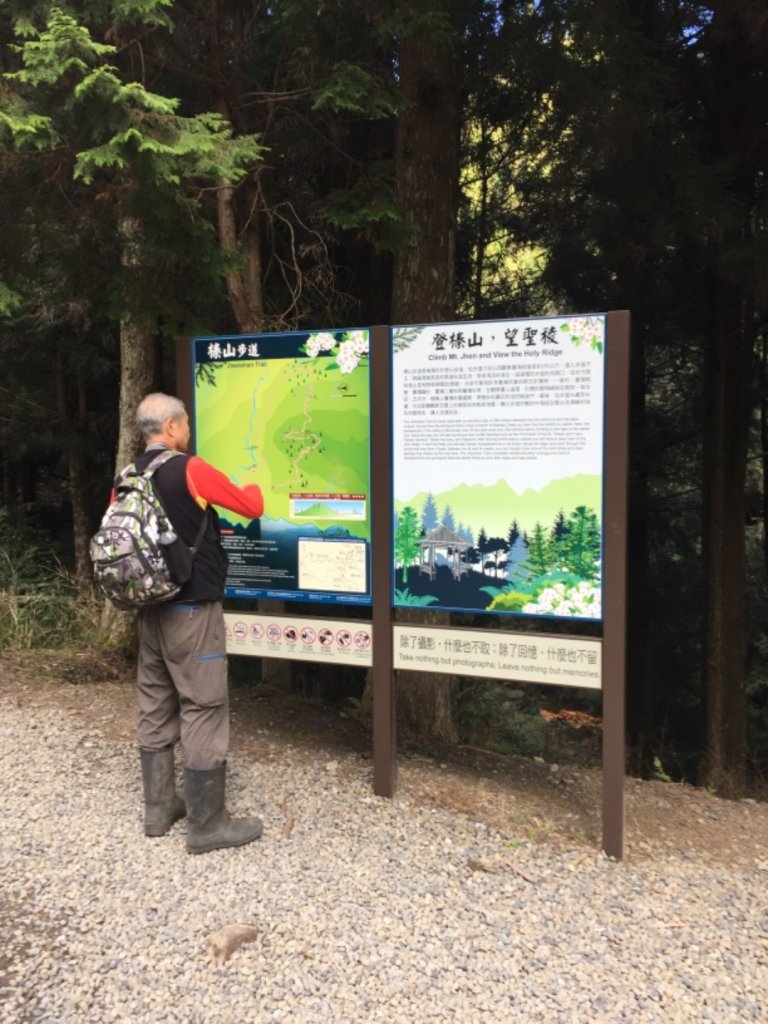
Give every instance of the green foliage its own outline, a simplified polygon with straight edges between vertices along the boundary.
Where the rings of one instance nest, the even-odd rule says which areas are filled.
[[[534,575],[540,575],[547,572],[552,566],[555,553],[542,525],[537,521],[530,539],[526,562],[526,566]]]
[[[544,749],[545,741],[546,723],[537,710],[533,710],[529,713],[520,713],[515,716],[513,724],[504,730],[503,734],[487,744],[488,749],[498,753],[528,757],[541,756]]]
[[[487,609],[491,611],[497,611],[518,612],[522,610],[523,606],[532,600],[532,594],[509,589],[509,590],[504,589],[495,595]],[[480,588],[488,591],[490,594],[491,588]]]
[[[419,606],[427,606],[436,602],[438,598],[431,595],[424,595],[418,596],[411,593],[408,587],[401,589],[395,589],[395,600],[398,605]]]
[[[8,286],[2,281],[0,281],[0,316],[6,316],[12,313],[19,308],[23,300],[21,295]]]
[[[465,742],[482,745],[489,742],[498,729],[498,724],[503,714],[503,701],[501,688],[494,685],[487,680],[459,676],[454,682],[452,694],[454,705],[454,715],[459,734]]]
[[[381,32],[388,40],[392,36],[399,38],[419,37],[428,47],[436,52],[450,53],[459,59],[460,38],[448,12],[432,2],[403,5],[388,19],[381,22]]]
[[[99,59],[115,53],[115,46],[95,42],[86,27],[78,23],[74,17],[54,7],[48,16],[46,30],[40,31],[25,25],[23,31],[29,38],[21,45],[12,47],[21,57],[23,66],[19,71],[6,73],[4,77],[34,90],[44,86],[54,86],[67,79],[86,76],[90,67]]]
[[[4,127],[18,147],[41,149],[47,146],[55,145],[57,138],[52,126],[52,118],[37,114],[29,110],[27,106],[16,97],[9,97],[7,102],[0,110],[0,127]]]
[[[402,567],[404,580],[407,579],[407,573],[408,569],[418,557],[420,550],[419,543],[421,536],[421,528],[417,514],[409,505],[402,509],[398,517],[394,540],[395,558]]]
[[[600,528],[596,513],[584,506],[579,506],[568,517],[566,532],[555,547],[555,557],[561,560],[563,565],[576,575],[585,580],[595,580],[599,574],[600,542]]]
[[[583,579],[576,574],[565,571],[555,571],[546,573],[536,577],[531,578],[526,588],[531,594],[536,595],[545,589],[558,583],[562,583],[569,587],[577,586]]]
[[[63,647],[96,642],[98,635],[98,607],[95,601],[83,598],[73,579],[50,552],[50,548],[34,542],[26,531],[13,526],[5,510],[0,508],[0,650]]]
[[[356,230],[362,232],[379,248],[393,250],[409,235],[409,228],[395,198],[394,171],[391,161],[380,161],[369,164],[363,173],[345,188],[332,191],[322,200],[321,209],[324,217],[331,223],[346,230]]]
[[[64,139],[75,146],[73,176],[91,185],[100,172],[126,172],[134,182],[151,182],[157,185],[178,185],[184,180],[198,176],[215,181],[237,182],[260,157],[261,149],[255,136],[241,136],[233,141],[231,127],[220,115],[206,111],[190,118],[178,115],[179,99],[148,91],[139,81],[125,80],[117,66],[106,61],[117,54],[117,47],[96,42],[86,26],[55,7],[48,17],[46,28],[16,47],[22,66],[17,72],[7,72],[4,79],[19,86],[24,95],[17,100],[17,114],[3,118],[18,145],[31,144],[39,148]],[[35,109],[36,102],[48,107],[55,98],[57,112],[49,114]],[[22,117],[22,100],[27,104]]]
[[[580,347],[585,342],[593,350],[602,355],[603,345],[601,338],[601,330],[596,318],[582,318],[584,319],[561,324],[560,331],[565,332],[572,344],[576,347]],[[574,331],[574,324],[577,326]]]
[[[312,103],[312,110],[330,110],[336,112],[342,111],[357,114],[364,114],[366,118],[375,120],[396,115],[401,105],[398,94],[390,88],[384,87],[379,79],[358,65],[344,61],[336,64],[326,79],[315,91]]]
[[[113,0],[112,7],[112,16],[115,25],[128,27],[135,25],[147,27],[173,29],[173,22],[164,9],[173,9],[173,0]]]
[[[584,586],[583,578],[568,572],[561,571],[557,572],[549,572],[533,577],[528,574],[526,580],[500,587],[485,586],[479,589],[493,599],[488,606],[488,611],[520,612],[526,604],[535,604],[540,595],[559,585],[564,587],[567,592]]]

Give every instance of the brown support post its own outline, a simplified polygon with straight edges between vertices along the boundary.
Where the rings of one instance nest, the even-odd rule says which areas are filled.
[[[371,448],[372,528],[371,532],[373,659],[372,671],[374,791],[376,795],[390,797],[394,795],[396,780],[396,724],[392,640],[392,542],[393,536],[391,406],[391,371],[389,329],[385,326],[374,326],[371,333]]]
[[[627,498],[628,482],[630,316],[628,310],[608,312],[607,320],[605,396],[604,476],[603,689],[603,848],[607,855],[621,860],[624,854],[626,619]]]

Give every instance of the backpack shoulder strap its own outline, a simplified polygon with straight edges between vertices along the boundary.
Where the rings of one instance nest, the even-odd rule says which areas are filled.
[[[193,556],[196,554],[203,539],[206,530],[211,518],[210,507],[209,505],[204,511],[202,519],[193,545],[190,550]]]
[[[162,449],[157,451],[148,464],[142,470],[138,469],[137,462],[133,462],[126,466],[117,476],[114,483],[115,489],[132,477],[142,477],[146,479],[150,479],[158,469],[172,458],[182,453],[171,449]]]
[[[172,449],[164,449],[157,452],[144,469],[142,475],[150,477],[163,465],[175,457],[182,453]]]

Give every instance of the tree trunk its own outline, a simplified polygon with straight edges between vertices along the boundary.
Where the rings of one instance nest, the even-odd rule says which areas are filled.
[[[126,308],[123,313],[120,329],[120,383],[119,430],[116,466],[117,473],[136,458],[144,448],[134,422],[136,408],[145,395],[153,390],[155,362],[154,355],[155,336]],[[102,635],[107,643],[127,649],[134,646],[134,617],[131,613],[119,611],[106,601],[101,621]],[[120,220],[119,229],[122,247],[122,263],[128,277],[142,265],[142,225],[138,218],[124,214]]]
[[[246,201],[245,221],[242,225],[238,224],[236,187],[230,185],[220,186],[217,195],[218,231],[220,246],[230,260],[225,270],[225,276],[229,300],[240,333],[252,333],[264,330],[261,253],[258,227],[259,223],[257,208],[258,196],[256,189],[249,183],[243,188]]]
[[[646,422],[646,384],[645,335],[637,331],[632,343],[630,381],[630,461],[629,488],[627,622],[627,649],[633,653],[627,660],[627,728],[629,739],[629,771],[634,775],[650,777],[653,765],[653,747],[655,694],[654,675],[651,664],[652,646],[649,641],[648,610],[648,473],[645,432]]]
[[[764,571],[768,579],[768,336],[763,341],[761,356],[761,387],[760,418],[762,489],[762,540]]]
[[[392,306],[392,322],[429,322],[454,316],[455,250],[459,187],[459,154],[461,103],[461,84],[456,70],[460,63],[453,55],[435,52],[420,38],[411,35],[400,42],[398,62],[402,92],[408,107],[399,115],[396,143],[396,177],[398,198],[406,210],[413,229],[411,243],[395,255]],[[441,4],[447,10],[452,5]]]
[[[706,707],[706,748],[702,766],[702,780],[724,797],[743,795],[746,776],[746,497],[747,466],[751,420],[757,397],[752,381],[757,379],[755,287],[760,278],[761,254],[754,237],[760,185],[764,176],[761,141],[768,112],[764,82],[765,45],[768,40],[768,22],[755,6],[733,3],[716,6],[709,34],[711,77],[706,103],[709,115],[707,142],[718,167],[729,167],[730,198],[742,218],[727,217],[712,237],[711,334],[708,340],[705,385],[708,401],[705,411],[703,560],[707,591],[706,604],[704,676]]]
[[[62,353],[58,351],[53,362],[57,401],[57,409],[62,438],[67,455],[73,523],[73,535],[75,559],[75,573],[79,589],[85,599],[93,595],[93,580],[89,548],[91,529],[88,495],[89,491],[84,438],[87,420],[87,400],[82,376],[78,374],[76,405],[74,409],[68,389]]]
[[[704,443],[704,510],[703,557],[706,586],[704,679],[706,714],[706,748],[702,766],[702,782],[727,798],[743,794],[745,782],[746,728],[745,537],[746,500],[745,496],[750,414],[749,376],[750,352],[738,305],[721,303],[712,320],[716,334],[709,341],[704,382],[708,397]]]
[[[217,223],[219,243],[227,259],[225,263],[225,277],[229,300],[238,330],[242,333],[252,333],[265,330],[262,282],[262,267],[259,208],[261,196],[253,170],[241,185],[223,184],[217,190]],[[227,85],[215,98],[215,109],[231,126],[236,135],[247,132],[247,121],[243,109],[243,69],[238,59],[232,66],[230,53],[223,45],[216,2],[210,5],[209,33],[210,37],[210,73],[213,80]],[[236,53],[242,54],[245,43],[243,36],[244,26],[241,21],[234,30],[237,37],[228,41]]]
[[[478,149],[478,173],[480,177],[480,194],[476,233],[477,237],[475,257],[473,298],[473,316],[478,319],[482,317],[485,298],[484,293],[484,281],[486,256],[489,243],[489,166],[488,153],[489,147],[487,123],[482,119],[479,126],[480,138]]]
[[[461,108],[461,83],[456,70],[462,64],[458,56],[413,35],[400,40],[398,63],[402,92],[407,105],[398,120],[396,146],[397,197],[410,218],[413,232],[410,244],[396,254],[394,263],[392,309],[392,323],[437,322],[455,316],[455,248],[459,187],[459,151]],[[456,742],[457,734],[453,716],[451,676],[408,671],[396,673],[397,719],[403,727],[445,742]],[[446,624],[451,620],[445,612],[398,610],[399,621],[418,621],[424,625]],[[462,8],[453,3],[442,3],[440,7],[452,16]]]

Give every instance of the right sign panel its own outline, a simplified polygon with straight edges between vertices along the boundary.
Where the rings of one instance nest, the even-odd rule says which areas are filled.
[[[593,620],[601,619],[604,420],[604,365],[606,316],[588,315],[392,327],[394,531],[394,605],[430,607],[436,609]]]

